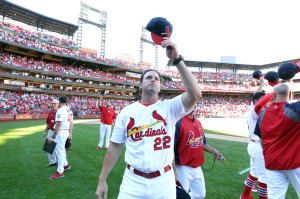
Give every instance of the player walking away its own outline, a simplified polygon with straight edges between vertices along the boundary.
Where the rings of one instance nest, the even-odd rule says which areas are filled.
[[[107,105],[105,106],[102,105],[102,100],[103,96],[101,94],[99,98],[99,103],[98,105],[101,112],[101,116],[100,133],[100,140],[98,145],[96,149],[98,149],[102,148],[104,140],[104,134],[106,138],[105,148],[107,149],[109,146],[111,131],[112,124],[115,123],[116,115],[112,107],[111,106],[111,102],[107,102]]]
[[[71,110],[67,107],[66,102],[67,104],[67,99],[65,96],[61,96],[59,99],[60,108],[57,111],[55,120],[56,124],[54,134],[49,140],[49,144],[50,143],[54,140],[57,144],[55,149],[55,153],[57,157],[58,161],[58,165],[57,172],[52,176],[48,179],[54,179],[62,177],[64,177],[64,170],[68,170],[72,167],[68,164],[66,154],[65,145],[67,138],[72,139],[73,119],[73,114]]]
[[[176,123],[176,127],[174,143],[175,161],[178,179],[179,182],[186,191],[189,192],[191,199],[202,199],[206,196],[205,182],[203,174],[201,167],[205,161],[204,156],[204,151],[210,152],[216,159],[221,160],[225,160],[225,159],[220,152],[206,143],[206,141],[202,126],[199,120],[195,118],[194,114],[196,111],[196,105],[194,111],[185,116]]]
[[[186,92],[172,99],[162,101],[158,100],[158,94],[161,87],[160,76],[158,72],[152,69],[145,71],[141,77],[140,89],[142,90],[142,96],[141,100],[126,107],[121,111],[116,121],[110,144],[103,163],[102,170],[99,177],[99,181],[95,195],[98,199],[102,199],[102,195],[107,199],[107,193],[108,189],[106,181],[108,175],[118,159],[124,143],[126,144],[125,161],[127,164],[120,189],[118,199],[149,198],[154,199],[158,198],[163,199],[176,199],[176,189],[174,173],[172,170],[172,164],[174,157],[174,141],[175,125],[178,120],[192,110],[194,105],[201,96],[201,91],[195,78],[183,62],[183,57],[179,55],[176,45],[170,39],[165,38],[161,46],[166,49],[167,57],[173,61],[181,76]]]
[[[258,180],[258,184],[259,198],[262,199],[267,198],[267,186],[265,174],[265,169],[264,158],[258,137],[254,134],[254,130],[256,125],[259,114],[266,105],[273,97],[273,93],[266,95],[266,92],[261,92],[264,85],[265,85],[263,75],[260,79],[260,84],[254,93],[253,98],[251,103],[251,107],[248,113],[248,126],[249,136],[248,153],[250,157],[250,172],[245,182],[245,188],[243,192],[240,197],[242,199],[250,199],[254,197],[251,194],[251,190],[257,192],[255,185]]]
[[[299,198],[300,198],[300,157],[299,153],[300,139],[300,100],[293,103],[288,103],[289,97],[289,85],[282,83],[273,87],[273,91],[275,100],[270,106],[261,112],[256,126],[255,133],[259,138],[260,136],[264,154],[266,169],[266,174],[268,186],[268,199],[284,199],[287,191],[289,182],[291,182]]]
[[[46,123],[47,125],[45,130],[42,135],[44,138],[47,132],[48,132],[47,139],[52,138],[52,137],[54,133],[55,123],[55,119],[56,111],[58,110],[59,106],[59,101],[57,99],[53,99],[51,103],[52,109],[49,113],[47,117]],[[56,157],[55,153],[51,154],[48,153],[48,156],[49,164],[45,165],[45,167],[49,167],[57,165],[56,158]]]

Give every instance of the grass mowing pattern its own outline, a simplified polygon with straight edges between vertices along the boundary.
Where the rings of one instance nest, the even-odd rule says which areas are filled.
[[[45,128],[45,121],[26,121],[13,123],[0,124],[0,149],[1,153],[0,160],[0,199],[20,198],[33,199],[50,199],[54,198],[65,199],[76,199],[95,198],[94,195],[106,150],[96,150],[99,140],[99,125],[83,124],[74,124],[74,127],[71,151],[67,151],[67,158],[72,168],[65,172],[65,177],[54,180],[47,179],[56,172],[56,167],[45,168],[44,165],[48,164],[47,155],[42,149],[45,138],[41,136]],[[209,144],[219,150],[226,157],[226,162],[216,162],[214,169],[210,172],[204,172],[207,192],[207,199],[227,199],[238,198],[244,189],[244,181],[248,174],[239,175],[238,172],[249,167],[249,157],[247,153],[247,144],[207,138]],[[125,167],[124,156],[125,147],[124,146],[121,155],[118,161],[109,176],[107,181],[109,188],[108,198],[113,199],[117,198]],[[205,153],[206,162],[203,166],[208,169],[213,165],[213,158],[211,154]],[[297,198],[296,193],[290,185],[286,198],[291,199]],[[254,193],[254,198],[258,199],[258,193]]]

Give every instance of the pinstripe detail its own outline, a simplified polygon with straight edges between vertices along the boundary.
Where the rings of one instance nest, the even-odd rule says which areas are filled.
[[[284,115],[285,115],[292,120],[296,122],[300,122],[300,115],[295,112],[289,108],[288,109],[285,105],[284,108]]]

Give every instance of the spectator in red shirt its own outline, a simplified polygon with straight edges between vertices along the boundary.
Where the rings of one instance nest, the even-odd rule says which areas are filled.
[[[49,112],[46,122],[47,125],[45,130],[42,135],[44,138],[48,130],[48,132],[47,139],[52,138],[52,137],[54,133],[55,125],[55,121],[56,111],[58,110],[59,106],[59,101],[57,99],[53,99],[51,103],[52,107],[52,111]],[[55,153],[51,154],[48,153],[48,156],[49,164],[45,165],[45,167],[55,166],[57,164],[56,159],[56,157]]]
[[[98,145],[96,149],[98,149],[102,148],[104,140],[104,133],[106,137],[105,149],[106,147],[106,150],[109,146],[111,130],[112,123],[113,125],[114,121],[115,123],[116,115],[112,107],[111,106],[111,102],[107,102],[106,106],[103,106],[102,104],[102,100],[103,96],[101,94],[99,98],[99,103],[98,105],[101,112],[101,116],[100,135],[100,140]]]

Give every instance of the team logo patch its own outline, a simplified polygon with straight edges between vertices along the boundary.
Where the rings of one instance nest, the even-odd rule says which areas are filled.
[[[57,117],[60,118],[61,116],[59,113]]]
[[[201,137],[194,138],[194,132],[190,131],[190,134],[187,142],[186,145],[190,145],[192,149],[193,148],[198,148],[199,146],[203,146],[204,143],[202,142],[204,142],[203,133],[199,136]]]
[[[160,129],[155,129],[149,128],[159,123],[163,123],[165,127],[167,125],[166,119],[165,119],[159,114],[158,114],[156,110],[152,112],[152,117],[158,121],[148,125],[143,125],[138,127],[134,127],[135,123],[135,119],[134,118],[130,118],[130,120],[127,126],[127,137],[131,136],[132,140],[136,141],[142,139],[142,137],[149,137],[156,136],[164,134],[166,134],[165,128],[164,129],[162,125]],[[148,130],[143,130],[146,129]],[[134,135],[135,133],[135,137]]]

